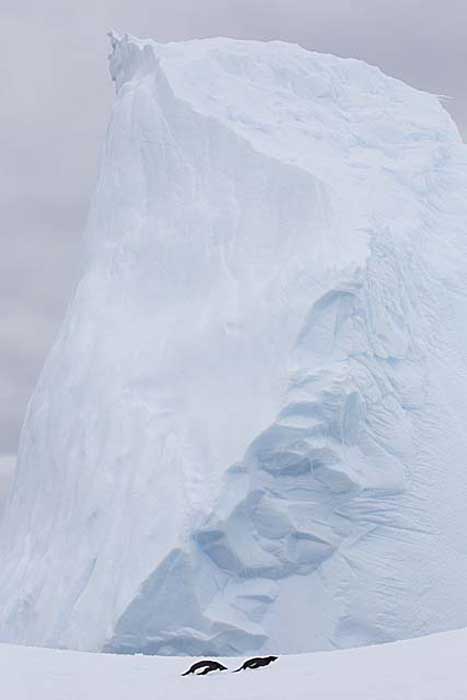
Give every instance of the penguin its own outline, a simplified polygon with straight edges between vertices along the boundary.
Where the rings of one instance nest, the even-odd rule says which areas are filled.
[[[232,672],[238,672],[242,670],[251,669],[256,669],[268,665],[274,661],[275,661],[279,658],[276,656],[268,656],[266,657],[255,657],[244,662],[242,666],[234,671]]]
[[[203,660],[195,663],[184,673],[180,675],[185,676],[190,674],[201,675],[205,675],[213,671],[219,670],[220,671],[227,670],[227,668],[220,663],[216,661],[207,660]],[[199,669],[200,673],[196,673]]]

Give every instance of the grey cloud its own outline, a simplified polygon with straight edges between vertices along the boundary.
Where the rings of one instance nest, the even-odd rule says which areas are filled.
[[[0,454],[0,514],[1,512],[7,497],[14,473],[16,459],[15,455]]]

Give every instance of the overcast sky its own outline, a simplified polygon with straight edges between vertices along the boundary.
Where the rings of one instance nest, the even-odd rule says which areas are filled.
[[[110,28],[164,41],[217,35],[262,39],[281,39],[296,42],[310,49],[361,58],[418,87],[453,98],[445,103],[465,136],[467,129],[467,0],[196,0],[0,0],[0,62],[3,70],[0,85],[0,198],[2,211],[0,245],[0,491],[13,462],[25,408],[76,281],[79,269],[82,233],[113,93],[105,59],[109,51],[106,33]]]

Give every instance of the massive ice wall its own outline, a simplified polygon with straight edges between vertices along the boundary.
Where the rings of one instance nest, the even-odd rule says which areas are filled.
[[[0,639],[35,644],[149,653],[236,654],[260,649],[293,652],[387,640],[467,624],[467,539],[465,533],[467,419],[467,150],[438,101],[360,62],[311,53],[292,45],[216,39],[165,45],[114,36],[110,67],[117,91],[88,229],[88,263],[28,410],[23,432],[16,481],[0,533]]]

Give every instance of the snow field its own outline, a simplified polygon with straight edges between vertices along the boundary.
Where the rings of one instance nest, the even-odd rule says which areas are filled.
[[[9,700],[141,700],[211,700],[218,698],[225,700],[350,700],[464,700],[467,696],[467,675],[465,671],[465,652],[467,645],[467,632],[461,630],[403,642],[341,651],[317,653],[282,657],[268,668],[234,674],[223,672],[201,677],[179,677],[193,659],[95,654],[0,645],[1,694]],[[239,658],[222,660],[230,668],[238,668]]]

